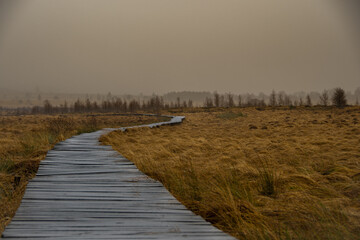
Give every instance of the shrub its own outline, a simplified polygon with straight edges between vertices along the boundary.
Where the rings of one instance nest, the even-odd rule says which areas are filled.
[[[328,92],[327,90],[324,90],[322,94],[320,96],[320,104],[323,106],[327,106],[328,104],[329,99]]]

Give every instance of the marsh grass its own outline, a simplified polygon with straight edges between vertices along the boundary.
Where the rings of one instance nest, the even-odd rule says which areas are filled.
[[[114,132],[100,138],[104,144],[111,145],[123,155],[136,164],[139,169],[151,177],[158,180],[180,201],[190,209],[223,230],[240,239],[360,239],[360,169],[359,165],[360,133],[360,124],[351,120],[360,117],[360,108],[337,109],[331,108],[324,109],[300,108],[292,109],[267,109],[260,111],[250,108],[217,110],[211,109],[199,109],[199,112],[183,113],[187,119],[182,125],[152,129],[133,129],[126,132]],[[248,116],[233,118],[235,114]],[[249,129],[250,124],[258,127]]]
[[[238,113],[233,112],[229,111],[231,112],[226,112],[218,114],[216,116],[221,119],[235,119],[241,117],[247,117],[247,115],[242,113],[243,112],[236,112]]]
[[[51,119],[47,122],[47,131],[52,135],[59,135],[65,132],[69,132],[74,130],[78,128],[77,127],[78,123],[75,121],[73,117],[63,116],[59,116],[59,117]]]
[[[4,173],[7,174],[11,173],[15,169],[15,165],[13,161],[10,159],[6,157],[2,157],[0,160],[0,173]]]

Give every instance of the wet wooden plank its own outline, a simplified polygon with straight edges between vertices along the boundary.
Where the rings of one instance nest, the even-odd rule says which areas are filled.
[[[135,165],[116,152],[109,146],[101,146],[97,140],[102,134],[115,129],[106,129],[92,133],[81,134],[58,144],[48,153],[46,159],[41,163],[36,177],[29,183],[21,205],[12,221],[3,234],[3,239],[53,239],[57,240],[78,239],[205,239],[233,239],[184,207],[159,183],[149,178],[138,170]],[[184,117],[173,117],[170,121],[134,127],[156,127],[164,125],[181,123]],[[119,130],[126,131],[127,127]]]

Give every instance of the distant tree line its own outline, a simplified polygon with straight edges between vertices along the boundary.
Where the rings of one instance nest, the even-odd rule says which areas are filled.
[[[243,95],[235,95],[230,93],[222,94],[215,92],[212,97],[206,97],[203,106],[206,107],[261,107],[269,106],[271,107],[294,106],[305,106],[310,107],[314,105],[323,106],[327,106],[331,105],[339,107],[344,107],[347,105],[346,92],[341,88],[337,88],[331,91],[325,90],[320,94],[318,94],[318,102],[315,104],[313,103],[314,95],[317,96],[317,94],[306,94],[304,97],[302,96],[297,97],[288,95],[284,92],[276,92],[274,89],[268,97],[264,93],[257,97],[251,94]],[[356,99],[355,105],[359,105],[358,96]]]
[[[331,105],[339,107],[344,107],[348,105],[347,96],[352,93],[347,93],[341,88],[329,90],[325,90],[321,93],[313,92],[307,94],[303,93],[297,95],[295,94],[289,95],[282,91],[276,92],[274,89],[269,96],[261,93],[257,95],[251,94],[234,95],[230,93],[220,94],[216,92],[210,94],[203,92],[199,92],[205,99],[202,105],[194,104],[192,99],[182,100],[178,95],[175,99],[176,92],[167,95],[168,99],[171,97],[172,101],[164,100],[164,97],[155,95],[145,98],[131,98],[128,96],[122,98],[113,96],[109,93],[106,98],[86,98],[85,100],[79,99],[71,103],[64,101],[63,104],[54,105],[48,100],[44,100],[42,106],[25,107],[17,108],[8,108],[0,107],[0,111],[11,115],[32,114],[49,114],[80,113],[103,112],[108,112],[129,113],[141,111],[145,112],[158,113],[162,110],[167,110],[171,109],[201,107],[212,108],[221,107],[225,108],[238,107],[282,107],[286,106],[288,107],[305,106],[310,107],[314,105],[327,107]],[[359,87],[351,97],[356,97],[355,105],[359,105],[360,88]],[[191,96],[186,92],[179,92],[183,96]]]
[[[257,106],[262,107],[266,106],[266,104],[264,98],[260,99],[257,98],[250,95],[249,94],[246,98],[242,95],[235,95],[230,93],[222,94],[215,92],[212,97],[206,97],[204,104],[204,107],[244,107]]]
[[[122,112],[120,113],[142,111],[158,113],[162,110],[181,108],[192,108],[193,104],[192,100],[185,101],[181,101],[180,97],[177,97],[176,101],[165,102],[163,98],[154,94],[150,99],[141,101],[134,99],[128,101],[124,99],[116,97],[99,102],[94,100],[92,101],[88,99],[83,101],[79,99],[69,106],[66,102],[58,106],[54,106],[47,100],[44,101],[44,105],[42,107],[38,106],[33,107],[31,111],[32,114],[43,113],[70,113],[111,112]],[[277,93],[273,90],[266,103],[264,95],[263,98],[257,98],[252,95],[245,96],[241,95],[235,95],[230,93],[222,94],[215,92],[212,97],[206,97],[203,106],[207,108],[216,107],[224,107],[228,108],[235,107],[264,107],[269,106],[273,107],[292,106],[305,106],[309,107],[313,106],[313,101],[309,93],[307,94],[304,99],[301,97],[297,99],[292,98],[284,92]],[[331,104],[340,107],[345,107],[347,104],[346,95],[344,90],[340,88],[336,88],[330,97],[329,91],[324,90],[319,97],[319,102],[315,105],[328,106]]]
[[[125,113],[129,112],[131,113],[139,111],[158,113],[162,110],[168,109],[193,107],[193,103],[192,100],[185,101],[181,101],[179,97],[176,102],[165,103],[162,97],[154,95],[150,99],[141,101],[134,99],[128,101],[122,98],[114,97],[112,99],[106,100],[99,102],[95,100],[91,101],[89,98],[84,101],[79,99],[72,104],[68,104],[66,101],[58,106],[53,106],[49,100],[44,100],[43,106],[35,106],[31,108],[31,114],[35,114],[44,113],[49,114],[62,113],[80,113],[103,112],[114,112]]]

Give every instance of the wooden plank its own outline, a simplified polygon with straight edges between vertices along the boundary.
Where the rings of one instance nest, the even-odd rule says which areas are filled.
[[[109,146],[101,146],[97,140],[102,134],[117,129],[106,129],[97,132],[78,135],[56,145],[47,155],[46,159],[41,162],[37,176],[29,183],[21,204],[15,216],[3,234],[3,239],[53,239],[57,240],[80,239],[183,239],[212,240],[233,239],[184,207],[159,183],[149,178],[138,170],[135,165],[116,152]],[[170,121],[134,127],[155,127],[180,123],[184,117],[173,117]],[[120,128],[122,132],[129,128]]]

